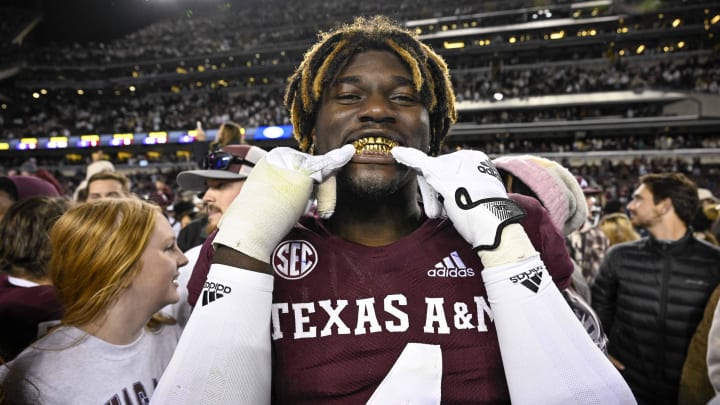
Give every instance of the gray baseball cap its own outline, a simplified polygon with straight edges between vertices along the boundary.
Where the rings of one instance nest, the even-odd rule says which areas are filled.
[[[202,191],[207,188],[206,180],[210,179],[225,180],[241,180],[247,178],[255,165],[267,152],[259,147],[250,145],[242,144],[244,145],[228,145],[223,147],[220,151],[212,152],[206,157],[204,164],[206,170],[192,170],[180,172],[177,177],[177,182],[180,187],[185,190]]]

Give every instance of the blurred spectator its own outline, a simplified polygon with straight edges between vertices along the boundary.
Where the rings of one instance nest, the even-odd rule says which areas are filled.
[[[42,197],[59,197],[60,195],[53,185],[42,179],[33,176],[18,175],[14,176],[4,176],[0,177],[0,218],[4,217],[5,213],[14,202],[37,196]]]
[[[116,171],[101,171],[92,175],[87,182],[87,201],[91,201],[106,198],[123,198],[131,196],[129,179],[123,173]]]
[[[155,203],[165,210],[174,202],[174,192],[167,183],[164,176],[158,174],[153,176],[154,184],[153,189],[149,196],[149,200]]]
[[[43,168],[38,168],[35,158],[31,158],[23,164],[20,168],[20,174],[27,176],[34,176],[42,179],[46,181],[51,184],[55,188],[59,195],[64,195],[65,193],[63,188],[59,181],[47,170]]]
[[[246,144],[245,137],[245,129],[235,122],[229,121],[225,121],[219,128],[214,140],[209,145],[210,151],[215,151],[227,145],[236,144]]]
[[[625,212],[622,201],[618,199],[609,199],[604,205],[602,211],[602,215],[607,215],[617,213],[623,213]]]
[[[635,229],[629,217],[623,213],[616,212],[614,213],[602,216],[598,225],[598,226],[606,236],[609,242],[609,247],[620,243],[640,239],[640,234]]]
[[[184,201],[180,200],[169,206],[167,211],[170,215],[169,219],[176,235],[177,236],[182,228],[191,220],[192,220],[195,214],[194,205],[191,201]],[[183,218],[185,218],[185,222],[183,222]]]
[[[714,319],[714,315],[720,299],[720,285],[713,292],[708,301],[703,313],[703,317],[691,339],[688,349],[687,356],[683,365],[679,387],[678,404],[687,405],[706,405],[716,395],[710,380],[709,366],[714,362],[715,354],[710,354],[718,351],[719,346],[709,346],[710,332]],[[720,343],[715,339],[713,343]]]
[[[585,201],[587,208],[587,216],[585,221],[580,228],[569,234],[566,239],[571,256],[582,270],[582,275],[591,287],[599,271],[601,261],[602,261],[609,244],[608,240],[604,233],[596,226],[596,222],[601,212],[599,200],[602,190],[590,186],[586,180],[580,176],[576,176],[577,181],[583,192]]]
[[[0,222],[0,291],[0,321],[4,331],[0,336],[0,358],[10,361],[31,343],[46,333],[48,327],[58,322],[62,314],[62,306],[51,283],[47,267],[51,252],[49,232],[54,223],[69,207],[69,201],[63,198],[50,197],[32,197],[18,202],[12,205]]]
[[[109,161],[105,160],[95,160],[87,166],[86,173],[84,180],[76,187],[75,192],[73,196],[73,200],[78,201],[85,201],[87,198],[87,193],[85,189],[87,188],[88,180],[95,174],[104,171],[115,171],[115,167],[113,163]],[[80,193],[84,194],[81,196],[77,195]],[[94,158],[96,155],[93,155]]]
[[[694,231],[694,235],[699,239],[704,240],[715,245],[720,245],[720,243],[712,230],[713,222],[717,221],[719,200],[713,194],[711,191],[705,188],[698,188],[698,197],[700,201],[700,206],[691,224]]]

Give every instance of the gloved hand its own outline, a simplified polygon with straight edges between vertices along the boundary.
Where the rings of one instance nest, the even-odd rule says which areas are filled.
[[[520,221],[525,215],[524,210],[508,197],[497,171],[488,156],[479,151],[463,150],[433,158],[417,149],[397,146],[390,151],[397,161],[418,171],[432,190],[426,189],[419,177],[419,182],[426,213],[429,217],[436,216],[439,212],[437,204],[441,200],[447,215],[463,238],[477,250],[495,249],[499,245],[501,232],[506,225]]]
[[[329,219],[334,214],[337,198],[336,176],[333,174],[327,178],[321,183],[318,186],[316,190],[317,212],[322,219]]]
[[[275,247],[290,230],[305,211],[312,192],[314,182],[321,182],[347,163],[354,156],[355,150],[352,145],[346,145],[341,148],[333,150],[323,155],[311,155],[286,147],[275,148],[258,162],[245,182],[241,191],[224,214],[219,225],[219,230],[214,240],[214,244],[224,245],[268,264]]]

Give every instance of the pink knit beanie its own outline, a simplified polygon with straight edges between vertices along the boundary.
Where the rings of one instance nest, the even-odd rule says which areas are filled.
[[[493,161],[497,168],[508,172],[526,184],[537,196],[548,212],[552,221],[563,234],[567,235],[576,230],[585,222],[587,214],[587,208],[584,195],[574,176],[565,168],[556,162],[538,156],[528,155],[506,156],[498,158]]]

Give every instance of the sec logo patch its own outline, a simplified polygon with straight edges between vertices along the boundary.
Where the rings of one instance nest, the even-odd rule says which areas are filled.
[[[281,277],[290,280],[295,280],[303,278],[311,272],[316,267],[318,258],[316,249],[309,242],[302,240],[290,240],[283,242],[276,247],[272,256],[272,263],[275,273]]]

